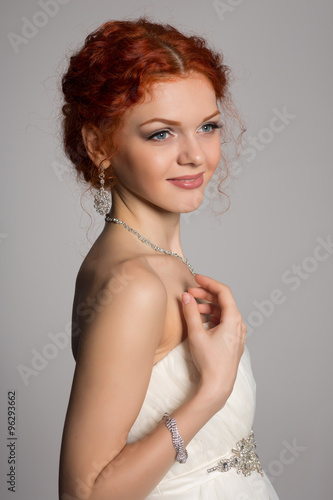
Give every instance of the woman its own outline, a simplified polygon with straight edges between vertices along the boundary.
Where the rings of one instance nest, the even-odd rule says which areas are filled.
[[[65,150],[84,179],[99,190],[94,201],[97,211],[107,216],[105,226],[84,261],[78,274],[73,309],[73,350],[76,366],[64,430],[60,461],[59,499],[138,500],[147,498],[260,500],[277,499],[276,494],[261,468],[251,432],[254,413],[255,384],[253,380],[248,352],[245,348],[246,329],[229,287],[203,275],[196,274],[183,254],[180,241],[180,213],[189,213],[201,205],[205,190],[221,159],[221,140],[227,137],[226,124],[221,122],[221,116],[235,116],[228,92],[228,69],[222,62],[222,56],[210,50],[202,39],[183,35],[170,25],[161,25],[140,17],[138,21],[110,21],[86,38],[84,47],[71,58],[67,74],[63,77]]]

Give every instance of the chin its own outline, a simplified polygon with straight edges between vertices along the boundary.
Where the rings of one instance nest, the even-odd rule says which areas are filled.
[[[178,208],[176,211],[180,213],[190,213],[198,209],[202,204],[204,197],[203,193],[198,193],[193,199],[189,200],[186,202],[180,203],[178,204]]]

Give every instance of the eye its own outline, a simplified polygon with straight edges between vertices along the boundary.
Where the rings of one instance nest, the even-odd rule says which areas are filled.
[[[208,133],[213,131],[213,130],[222,128],[223,125],[220,123],[214,122],[209,123],[205,124],[200,128],[204,129],[204,132]]]
[[[153,140],[161,142],[167,138],[166,135],[171,133],[167,130],[162,130],[155,133],[148,137],[148,140]]]

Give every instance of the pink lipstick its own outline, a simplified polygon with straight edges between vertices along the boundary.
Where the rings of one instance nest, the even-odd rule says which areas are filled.
[[[205,172],[202,172],[196,175],[188,175],[167,179],[167,180],[174,185],[181,188],[186,189],[192,189],[197,188],[201,186],[203,182],[203,173]]]

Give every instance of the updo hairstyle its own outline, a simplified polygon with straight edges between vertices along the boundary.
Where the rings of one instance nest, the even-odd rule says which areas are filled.
[[[111,146],[112,156],[116,153],[117,146],[112,139],[121,124],[122,118],[126,110],[135,105],[144,101],[151,84],[162,79],[169,80],[185,77],[194,71],[202,74],[210,81],[215,91],[223,125],[221,132],[221,159],[226,171],[225,179],[228,174],[227,150],[226,146],[228,142],[239,142],[244,129],[232,100],[229,90],[231,73],[229,67],[223,63],[223,56],[209,47],[207,41],[196,35],[187,36],[168,24],[161,24],[150,21],[146,16],[135,20],[109,21],[87,36],[82,48],[70,57],[68,69],[62,78],[62,89],[65,102],[62,108],[63,116],[63,139],[65,152],[80,175],[93,187],[99,188],[99,171],[88,156],[80,131],[84,125],[97,127]],[[113,187],[117,182],[111,165],[105,172],[105,187]],[[230,119],[241,127],[241,133],[236,136],[229,125]]]

